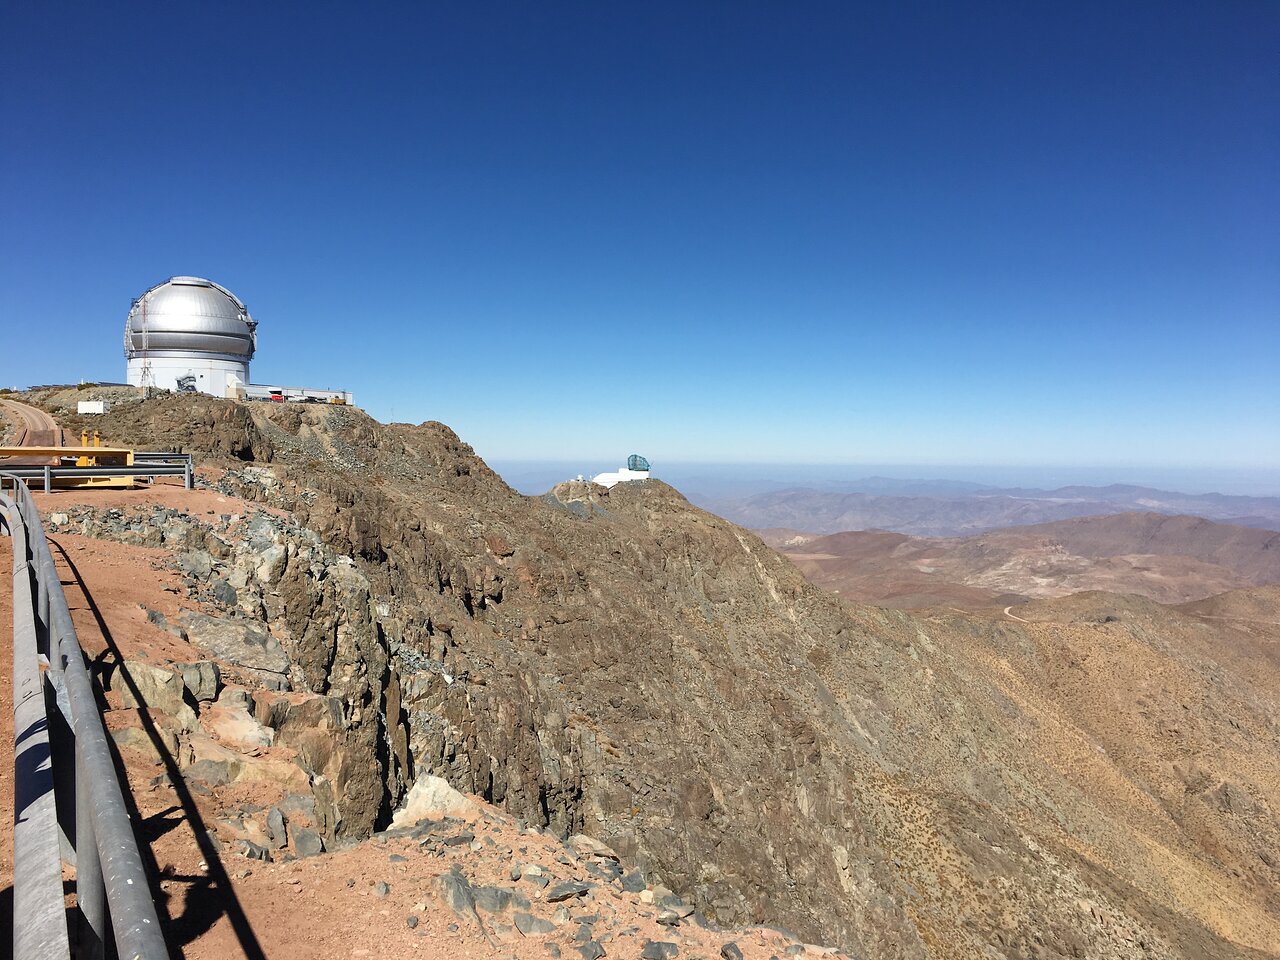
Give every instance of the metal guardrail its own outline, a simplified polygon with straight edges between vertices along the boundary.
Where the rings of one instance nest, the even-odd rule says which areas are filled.
[[[44,492],[50,492],[53,488],[53,480],[64,478],[126,477],[153,478],[159,476],[171,476],[182,477],[187,491],[193,489],[194,471],[190,455],[160,454],[143,453],[134,455],[134,466],[108,465],[90,467],[41,465],[21,466],[6,466],[4,473],[26,481],[42,481]]]
[[[76,912],[74,936],[77,960],[97,960],[103,956],[109,924],[119,956],[131,960],[168,960],[168,953],[88,671],[37,509],[27,485],[11,471],[0,472],[0,518],[13,539],[15,782],[13,924],[14,960],[65,960],[71,956],[71,940],[64,902],[57,803],[60,798],[75,808],[74,844]],[[64,716],[70,737],[51,736],[51,726]]]
[[[160,451],[135,451],[133,455],[135,463],[142,462],[178,462],[193,463],[192,454]]]

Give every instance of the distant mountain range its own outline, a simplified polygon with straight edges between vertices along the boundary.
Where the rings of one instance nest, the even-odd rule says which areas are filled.
[[[1209,494],[1187,494],[1134,485],[1070,486],[1049,490],[986,487],[978,484],[942,481],[909,481],[869,478],[850,482],[848,492],[796,488],[732,497],[690,496],[695,503],[731,521],[753,529],[785,528],[815,535],[857,530],[885,530],[925,537],[965,536],[996,529],[1056,521],[1077,517],[1132,512],[1196,516],[1246,527],[1280,530],[1280,498]]]
[[[928,606],[988,608],[1089,590],[1141,595],[1163,603],[1185,602],[1243,588],[1280,583],[1280,532],[1217,523],[1191,516],[1165,516],[1154,513],[1123,513],[1009,528],[964,538],[921,538],[885,531],[859,531],[816,536],[789,530],[760,530],[766,542],[788,555],[810,581],[849,600],[910,609]]]

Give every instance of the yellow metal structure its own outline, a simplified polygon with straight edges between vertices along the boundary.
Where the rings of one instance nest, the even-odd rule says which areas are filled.
[[[101,448],[101,441],[99,433],[95,429],[92,439],[93,440],[92,447],[95,448],[95,454],[92,456],[82,454],[76,458],[76,466],[86,467],[89,466],[98,466],[98,458],[96,450]],[[81,435],[81,448],[86,448],[90,447],[88,431],[84,430]],[[129,451],[129,456],[127,461],[127,465],[132,465],[132,451]]]
[[[81,446],[34,446],[0,447],[0,458],[13,457],[16,463],[86,467],[134,466],[134,453],[133,449],[100,446],[101,440],[96,430],[92,438],[93,446],[89,444],[90,439],[86,430],[81,437]],[[51,481],[53,486],[62,489],[100,488],[132,488],[135,484],[135,478],[127,476],[108,476],[104,477],[57,477]]]
[[[61,461],[72,459],[76,460],[76,465],[85,466],[101,465],[105,466],[116,465],[132,466],[134,450],[125,448],[102,447],[92,448],[92,456],[86,455],[85,448],[70,446],[13,446],[0,448],[0,457],[12,457],[27,460],[39,459],[46,460],[57,459]],[[93,460],[97,463],[81,463],[80,460]]]

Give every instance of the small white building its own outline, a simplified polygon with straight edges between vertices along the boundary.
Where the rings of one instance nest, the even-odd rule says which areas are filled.
[[[647,459],[637,454],[633,454],[628,458],[626,467],[614,472],[607,472],[596,475],[592,479],[593,483],[609,488],[619,483],[641,480],[646,480],[650,478],[650,465]]]

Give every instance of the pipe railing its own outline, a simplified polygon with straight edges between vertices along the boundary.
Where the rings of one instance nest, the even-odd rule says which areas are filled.
[[[134,462],[179,462],[192,463],[193,455],[189,453],[183,453],[159,451],[135,451],[133,455]]]
[[[4,473],[26,481],[32,480],[42,483],[44,492],[52,492],[54,480],[121,477],[152,478],[159,476],[174,476],[183,478],[185,488],[189,490],[194,487],[194,470],[189,458],[185,462],[167,463],[155,461],[138,464],[135,457],[135,465],[71,466],[38,465],[20,466],[6,466]]]
[[[63,960],[72,954],[63,895],[57,800],[68,783],[75,797],[61,797],[75,812],[74,836],[76,913],[74,936],[77,960],[99,960],[110,932],[120,957],[132,960],[166,960],[169,956],[86,663],[34,500],[22,479],[7,470],[0,474],[0,514],[13,542],[15,770],[13,955],[16,960]],[[72,742],[64,746],[50,736],[51,720],[65,714]]]

